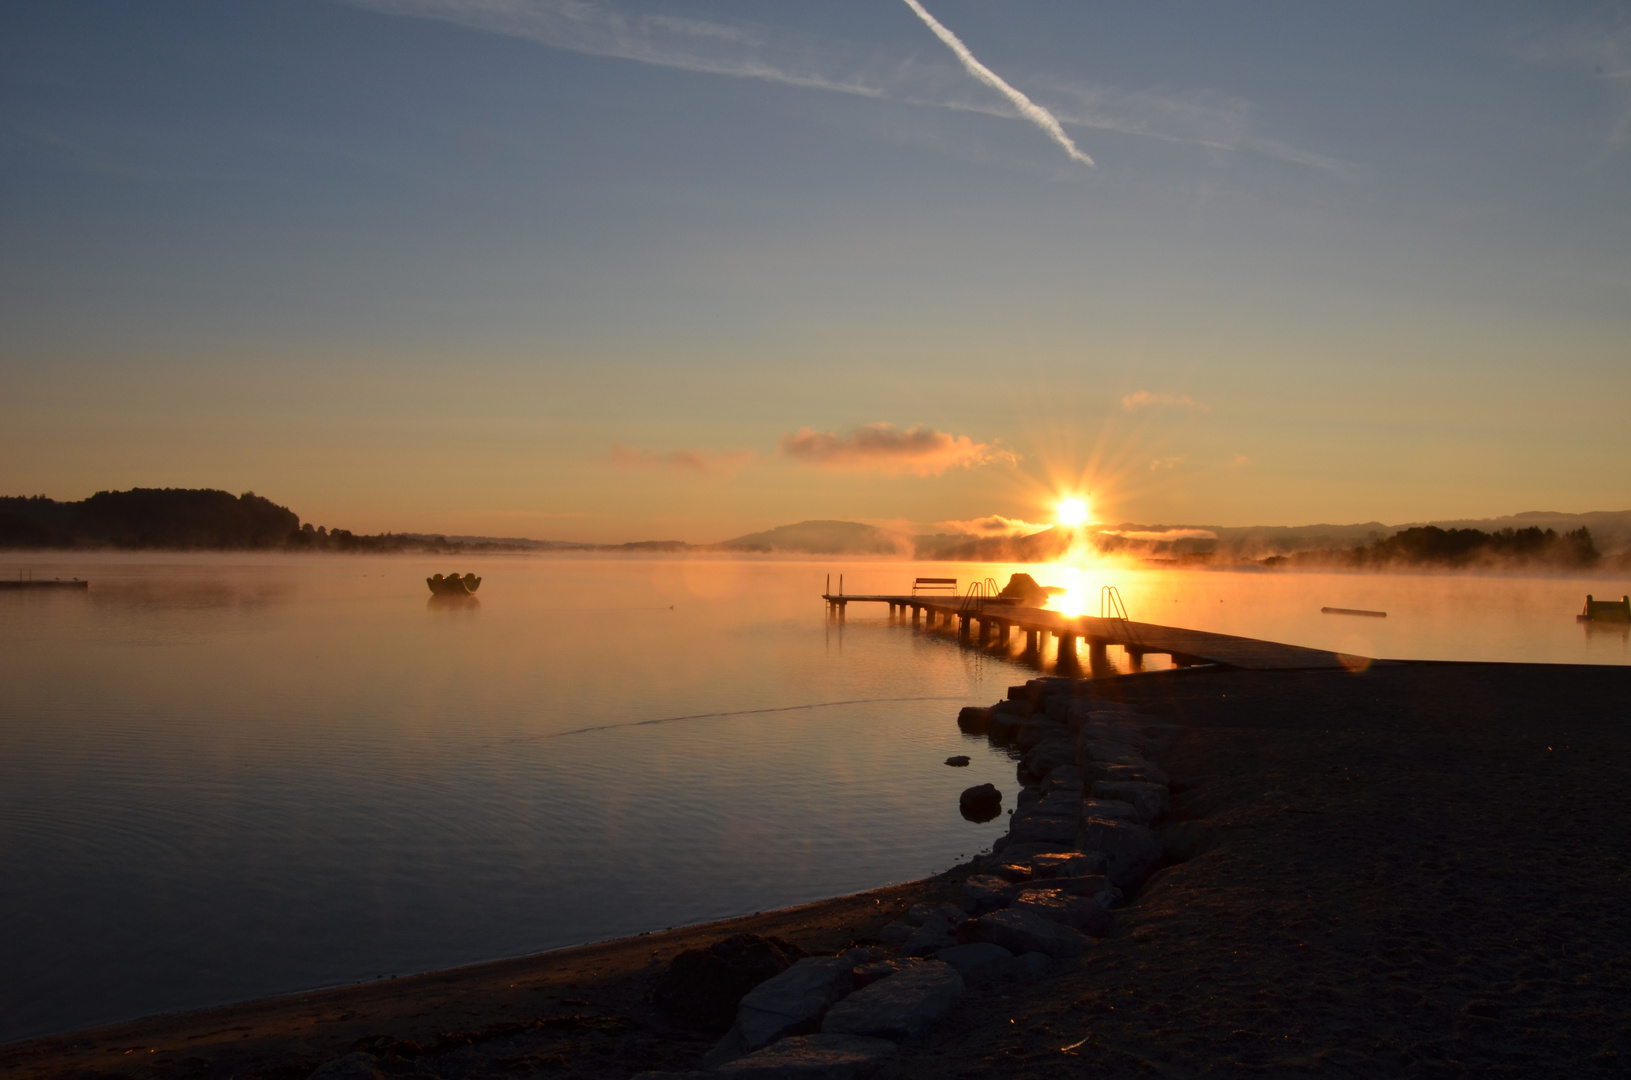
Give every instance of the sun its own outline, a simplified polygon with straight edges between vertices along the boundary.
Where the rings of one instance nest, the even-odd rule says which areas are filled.
[[[1059,523],[1068,526],[1079,526],[1085,524],[1088,519],[1088,507],[1084,500],[1076,498],[1067,498],[1058,503],[1056,512]]]

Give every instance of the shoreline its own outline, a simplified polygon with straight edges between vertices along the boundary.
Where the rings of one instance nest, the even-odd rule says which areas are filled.
[[[1630,669],[1615,666],[1446,663],[1378,665],[1363,673],[1210,671],[1116,683],[1116,698],[1183,729],[1158,761],[1173,779],[1172,810],[1160,828],[1166,863],[1116,911],[1113,926],[1083,959],[1060,962],[1048,977],[970,991],[935,1029],[883,1065],[879,1077],[1048,1075],[1064,1065],[1114,1076],[1230,1068],[1362,1074],[1456,1073],[1518,1062],[1542,1076],[1631,1065],[1631,920],[1622,896],[1631,876],[1631,827],[1619,799],[1631,788]],[[384,1074],[434,1076],[391,1047],[440,1047],[437,1063],[525,1037],[530,1049],[494,1075],[629,1076],[648,1069],[695,1070],[718,1034],[671,1021],[643,1000],[672,956],[736,932],[777,936],[816,954],[871,940],[916,903],[956,903],[979,859],[931,878],[775,911],[472,966],[116,1024],[0,1046],[3,1076],[301,1077],[363,1044],[381,1050]]]

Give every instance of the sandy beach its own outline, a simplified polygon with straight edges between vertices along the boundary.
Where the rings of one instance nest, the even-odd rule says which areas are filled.
[[[1117,912],[1111,935],[1048,977],[971,991],[935,1029],[885,1065],[879,1077],[1307,1075],[1621,1075],[1631,1067],[1631,819],[1626,813],[1631,671],[1622,667],[1402,663],[1359,672],[1227,672],[1100,681],[1140,711],[1184,726],[1161,760],[1173,782],[1173,811],[1161,831],[1168,862]],[[967,866],[935,878],[776,912],[460,969],[104,1027],[0,1047],[0,1074],[18,1077],[298,1077],[357,1048],[375,1054],[385,1075],[624,1077],[649,1069],[694,1070],[719,1033],[679,1025],[646,1001],[671,957],[738,932],[777,936],[815,955],[866,942],[915,902],[957,902]]]

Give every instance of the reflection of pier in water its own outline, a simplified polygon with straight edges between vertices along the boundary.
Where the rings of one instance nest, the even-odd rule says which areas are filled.
[[[1175,668],[1207,664],[1246,670],[1298,670],[1367,667],[1375,661],[1326,651],[1235,636],[1138,622],[1120,617],[1071,616],[1051,609],[1025,606],[975,595],[838,594],[824,593],[830,620],[843,622],[849,603],[880,603],[888,605],[890,623],[909,624],[915,631],[953,633],[963,646],[1010,655],[1017,632],[1025,635],[1024,647],[1015,659],[1039,665],[1047,664],[1050,637],[1057,642],[1055,663],[1059,672],[1079,671],[1078,642],[1088,644],[1088,673],[1095,675],[1114,673],[1108,650],[1113,645],[1125,651],[1131,671],[1143,671],[1145,655],[1167,655]]]

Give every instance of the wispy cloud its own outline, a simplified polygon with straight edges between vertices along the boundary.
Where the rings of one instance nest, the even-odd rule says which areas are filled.
[[[1509,39],[1508,48],[1517,58],[1526,63],[1562,70],[1573,70],[1581,78],[1597,84],[1616,112],[1606,134],[1607,146],[1618,149],[1631,138],[1631,11],[1623,5],[1602,5],[1565,22],[1529,28]]]
[[[1009,537],[1029,535],[1052,528],[1047,524],[1032,523],[998,514],[966,520],[954,520],[938,522],[934,527],[942,532],[971,534],[982,537]]]
[[[1342,169],[1346,164],[1263,135],[1255,129],[1248,101],[1205,92],[1174,93],[1131,91],[1052,80],[1042,84],[1051,99],[1045,106],[1020,93],[979,65],[995,84],[966,65],[927,62],[880,50],[875,44],[767,26],[649,14],[609,0],[340,0],[380,14],[433,19],[569,51],[720,76],[753,79],[830,92],[1019,119],[1038,124],[1074,157],[1086,161],[1063,128],[1073,126],[1230,151],[1261,154],[1315,168]],[[972,86],[965,70],[1002,95],[998,100]]]
[[[750,450],[722,452],[682,449],[659,451],[635,448],[621,444],[613,444],[610,456],[615,464],[629,468],[660,469],[688,472],[711,476],[731,476],[756,455]]]
[[[1149,468],[1151,472],[1170,471],[1186,461],[1186,457],[1181,455],[1153,459],[1150,463]]]
[[[780,450],[783,456],[834,469],[893,473],[910,472],[921,476],[938,475],[953,467],[973,467],[997,461],[1014,461],[1016,455],[963,435],[954,435],[922,425],[899,429],[888,423],[878,423],[858,428],[843,436],[806,427],[781,437]]]
[[[961,40],[926,10],[919,0],[903,0],[952,52],[970,75],[1004,96],[1021,116],[1038,127],[1063,148],[1071,158],[1090,166],[1094,164],[1091,158],[1079,150],[1052,113],[1031,101],[1027,96],[1003,80],[977,59]]]
[[[1217,539],[1217,533],[1208,530],[1196,528],[1177,528],[1160,530],[1125,530],[1113,529],[1099,530],[1101,535],[1114,536],[1129,540],[1144,541],[1171,541],[1183,539]]]
[[[1197,401],[1189,395],[1182,395],[1165,392],[1153,392],[1145,390],[1139,390],[1124,396],[1121,400],[1121,406],[1124,411],[1133,412],[1154,408],[1176,408],[1199,412],[1210,412],[1210,406]]]

